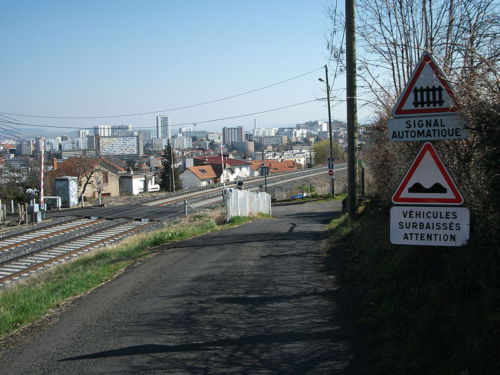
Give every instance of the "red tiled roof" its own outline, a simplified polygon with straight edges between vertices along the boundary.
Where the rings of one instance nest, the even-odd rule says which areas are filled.
[[[213,179],[217,177],[215,172],[211,165],[207,165],[203,166],[199,166],[189,167],[187,169],[197,176],[200,180]]]
[[[221,157],[219,156],[207,156],[205,157],[195,157],[193,158],[197,160],[205,163],[206,164],[221,164]],[[248,165],[250,164],[250,162],[241,160],[224,157],[224,164],[231,166]]]
[[[112,166],[118,170],[119,171],[125,171],[125,169],[119,165],[105,158],[100,158],[101,161],[106,163]]]
[[[59,164],[57,169],[51,172],[54,177],[67,175],[68,176],[73,176],[82,177],[88,174],[100,164],[103,163],[107,164],[111,166],[119,171],[124,171],[124,169],[118,165],[104,158],[86,158],[73,157],[66,159],[61,163]]]
[[[293,171],[297,169],[296,163],[290,160],[280,161],[280,162],[272,160],[265,160],[264,162],[265,166],[269,168],[269,174],[276,173],[280,173],[289,171]],[[257,171],[262,165],[262,161],[252,161],[252,165],[251,167],[253,171]]]

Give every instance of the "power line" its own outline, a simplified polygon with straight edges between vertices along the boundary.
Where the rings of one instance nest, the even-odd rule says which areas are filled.
[[[183,109],[187,109],[223,101],[256,92],[266,89],[294,80],[322,69],[321,67],[293,77],[277,82],[255,89],[224,97],[194,104],[166,109],[143,112],[124,114],[97,116],[51,116],[27,114],[23,114],[4,112],[0,112],[0,114],[22,117],[57,119],[101,119],[110,118],[129,117],[160,113],[165,112],[170,112]]]
[[[239,115],[209,120],[200,121],[196,121],[196,124],[213,122],[226,120],[244,117],[256,115],[275,111],[289,108],[301,105],[307,104],[326,99],[324,98],[320,98],[293,104],[285,106],[275,108],[261,111]],[[187,123],[183,123],[173,124],[176,126],[182,126],[191,124],[194,122],[185,122]]]
[[[14,121],[18,121],[18,120],[8,116],[1,114],[0,113],[0,117],[2,117],[2,118]]]
[[[22,133],[17,130],[13,127],[9,125],[10,121],[9,123],[5,123],[4,120],[0,119],[0,124],[1,124],[6,128],[11,129],[9,130],[20,135],[22,135]]]
[[[16,138],[17,138],[22,141],[24,140],[22,137],[22,133],[17,130],[12,126],[5,123],[2,119],[2,118],[11,119],[10,117],[6,116],[0,115],[0,125],[0,129],[2,129],[4,135],[7,134]],[[11,120],[18,121],[14,119],[13,119]]]
[[[10,137],[14,137],[22,141],[24,140],[23,138],[17,135],[17,134],[10,130],[6,128],[1,125],[0,126],[0,131],[1,133]]]
[[[310,100],[292,104],[283,106],[260,111],[249,113],[206,120],[191,121],[182,123],[173,124],[170,126],[179,126],[190,125],[194,123],[200,124],[220,121],[233,119],[256,115],[285,109],[307,104],[320,101],[325,100],[325,98],[318,98],[316,99]],[[22,126],[33,127],[57,128],[62,129],[93,129],[93,127],[69,126],[61,126],[40,124],[36,124],[20,122],[15,122],[3,120],[0,120],[0,123],[13,124]],[[154,126],[149,126],[145,127],[137,127],[137,129],[147,129],[154,128]]]

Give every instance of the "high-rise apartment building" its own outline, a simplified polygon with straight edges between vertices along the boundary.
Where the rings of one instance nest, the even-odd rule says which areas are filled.
[[[89,130],[87,129],[81,129],[77,131],[77,136],[81,138],[84,137],[88,136],[89,134]]]
[[[178,131],[179,134],[182,134],[186,132],[192,132],[194,130],[193,127],[194,126],[182,126],[184,127],[180,127]]]
[[[172,139],[172,143],[174,148],[176,149],[180,149],[182,150],[192,148],[192,139],[189,137],[180,136],[176,136],[176,137]]]
[[[277,128],[256,128],[254,129],[253,130],[253,136],[256,137],[269,136],[275,136],[278,130]]]
[[[110,136],[106,137],[98,137],[98,146],[100,155],[104,156],[108,155],[125,156],[139,156],[139,157],[143,155],[143,141],[142,136]]]
[[[96,150],[96,136],[88,135],[87,138],[87,149],[90,150]]]
[[[111,132],[112,127],[109,125],[100,125],[94,127],[94,135],[103,136],[111,136],[112,133]]]
[[[222,130],[223,142],[223,144],[228,145],[232,143],[233,142],[240,142],[244,141],[244,134],[242,125],[237,127],[233,128],[228,128],[224,127]]]
[[[171,137],[171,132],[169,124],[169,120],[168,116],[163,116],[161,115],[156,117],[156,126],[157,138],[166,138],[170,139]]]
[[[111,135],[114,136],[128,136],[133,135],[132,132],[132,127],[131,125],[127,125],[123,124],[121,125],[112,125],[111,128]]]
[[[32,139],[28,141],[24,141],[17,143],[16,148],[16,155],[32,155],[34,147]]]

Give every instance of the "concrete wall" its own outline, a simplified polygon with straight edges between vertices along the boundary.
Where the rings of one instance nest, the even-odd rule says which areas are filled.
[[[246,190],[230,189],[232,188],[224,190],[224,200],[226,208],[227,218],[228,222],[233,216],[254,216],[260,213],[271,215],[271,197],[269,194],[261,192],[253,192]]]
[[[206,181],[201,180],[189,170],[185,170],[179,177],[182,183],[183,190],[184,189],[193,188],[197,188],[207,186],[211,184],[213,184],[213,182],[204,180]]]

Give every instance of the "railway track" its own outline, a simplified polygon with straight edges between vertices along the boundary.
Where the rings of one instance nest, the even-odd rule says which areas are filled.
[[[142,230],[153,224],[151,223],[130,220],[125,222],[120,222],[109,227],[93,232],[90,236],[86,234],[67,240],[56,245],[51,245],[37,250],[25,255],[22,255],[8,261],[0,263],[0,288],[10,284],[14,281],[22,279],[41,270],[66,261],[75,257],[86,253],[96,248],[118,242],[132,233]]]
[[[143,201],[142,204],[148,206],[160,206],[173,204],[182,202],[186,199],[202,200],[204,196],[209,196],[209,198],[213,198],[215,194],[222,192],[223,188],[224,188],[222,184],[212,185],[212,186],[187,192],[182,192],[171,194],[165,197],[157,198],[153,200]],[[267,176],[267,182],[268,186],[279,184],[314,176],[326,174],[326,170],[325,167],[320,167],[316,168],[310,168],[284,174],[272,175]],[[265,179],[263,177],[245,178],[245,188],[254,190],[264,184]],[[336,171],[341,171],[346,169],[346,163],[336,165]]]
[[[38,228],[27,231],[17,234],[10,234],[6,235],[0,239],[0,252],[4,252],[11,251],[20,246],[44,240],[68,233],[69,232],[89,226],[98,224],[104,221],[104,219],[92,219],[83,218],[79,219],[72,219],[64,222],[38,229]]]
[[[81,218],[64,221],[51,226],[26,231],[18,234],[0,236],[0,288],[24,278],[41,270],[88,252],[93,249],[116,242],[131,234],[154,224],[154,223],[134,220],[118,219],[109,220],[92,218]],[[187,198],[191,203],[196,202],[201,205],[218,199],[222,200],[223,185],[218,185],[207,188],[173,194],[152,200],[142,201],[141,206],[159,207],[180,204]],[[296,172],[266,177],[268,186],[281,183],[318,175],[325,173],[325,168],[312,168]],[[264,182],[264,178],[256,177],[245,181],[246,188],[252,190],[259,189]],[[177,216],[184,211],[180,210],[170,216]],[[82,233],[82,229],[86,229],[86,233]],[[339,166],[339,170],[346,169]],[[43,246],[44,242],[49,245]]]

